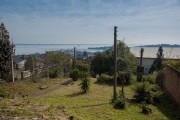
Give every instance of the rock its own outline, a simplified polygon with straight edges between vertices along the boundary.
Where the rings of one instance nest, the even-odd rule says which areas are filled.
[[[13,117],[12,120],[19,120],[19,117]]]
[[[2,98],[4,97],[0,97],[0,100],[4,99]]]
[[[43,90],[49,87],[45,86],[41,86],[40,89]]]
[[[38,118],[32,118],[32,120],[38,120]]]
[[[4,116],[0,116],[1,119],[4,120],[6,118]]]
[[[48,120],[49,118],[49,116],[43,115],[42,114],[42,119]]]
[[[73,82],[71,83],[70,84],[70,85],[74,85],[74,82]]]

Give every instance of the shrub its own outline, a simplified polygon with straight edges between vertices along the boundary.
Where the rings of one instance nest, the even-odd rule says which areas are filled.
[[[121,93],[119,97],[120,98],[118,98],[113,102],[115,103],[114,106],[115,108],[120,109],[125,109],[126,107],[126,99],[124,95],[124,93]]]
[[[110,76],[106,74],[101,74],[97,79],[98,84],[99,83],[112,84],[113,84],[113,81],[114,77],[112,76]]]
[[[142,113],[147,114],[153,113],[152,112],[152,111],[148,106],[145,101],[142,101],[140,106],[142,109]]]
[[[117,80],[118,85],[119,83],[120,85],[123,79],[125,80],[125,84],[131,84],[130,80],[132,80],[132,76],[131,73],[127,72],[120,72],[119,70]]]
[[[146,101],[144,102],[148,103],[153,103],[153,101],[152,97],[153,99],[151,91],[150,84],[149,84],[145,82],[145,83],[138,84],[138,86],[136,86],[135,91],[135,95],[134,96],[138,102]]]
[[[144,82],[147,81],[151,84],[155,84],[156,82],[156,73],[154,72],[153,74],[149,74],[145,76],[143,76],[143,80]]]
[[[82,81],[79,85],[81,89],[82,90],[86,93],[89,89],[90,85],[89,73],[88,72],[85,72],[81,73],[81,79]]]
[[[147,77],[147,81],[151,84],[155,84],[156,82],[156,73],[152,73],[154,74],[149,74]]]
[[[49,70],[49,77],[52,78],[58,78],[59,76],[60,70],[58,68],[54,68],[54,69]]]
[[[180,60],[174,61],[176,60],[168,60],[163,62],[164,67],[163,70],[166,71],[166,66],[167,64],[179,70],[180,70]]]
[[[77,69],[72,69],[70,72],[69,77],[73,79],[75,81],[77,81],[79,77],[79,70]]]
[[[82,61],[76,61],[76,68],[80,70],[81,71],[85,71],[85,72],[89,71],[89,67],[86,63],[85,65]]]

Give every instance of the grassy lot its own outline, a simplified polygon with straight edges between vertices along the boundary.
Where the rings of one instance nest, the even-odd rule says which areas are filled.
[[[25,80],[21,80],[15,81],[13,84],[12,82],[10,83],[0,82],[0,89],[2,89],[6,91],[10,94],[9,97],[10,98],[12,98],[15,94],[18,97],[26,96],[31,94],[40,90],[40,87],[44,86],[49,87],[50,87],[56,84],[64,81],[68,79],[69,78],[63,78],[59,79],[42,79],[37,81],[37,83],[32,82],[32,81],[27,79]]]
[[[52,92],[40,97],[33,98],[28,97],[16,99],[5,99],[0,103],[1,111],[4,110],[3,114],[8,116],[22,116],[25,118],[30,118],[34,117],[41,118],[44,116],[50,119],[54,118],[55,119],[65,119],[70,116],[74,116],[75,120],[177,120],[180,116],[180,112],[173,108],[172,104],[166,96],[161,92],[158,93],[158,97],[160,98],[161,102],[155,105],[148,105],[152,109],[152,113],[148,115],[141,114],[141,109],[139,106],[139,104],[133,101],[133,97],[134,93],[132,89],[135,85],[125,86],[124,91],[125,91],[125,95],[128,99],[128,104],[126,109],[122,110],[114,109],[111,101],[113,94],[113,86],[95,84],[96,79],[91,79],[91,85],[89,93],[84,94],[80,91],[79,86],[80,81],[78,81],[73,84],[66,86],[64,86]],[[119,86],[117,91],[121,90],[121,86]]]

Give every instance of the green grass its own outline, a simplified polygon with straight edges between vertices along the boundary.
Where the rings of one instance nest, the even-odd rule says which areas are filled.
[[[64,81],[68,79],[66,78],[62,78],[64,79],[49,79],[51,80],[46,79],[42,79],[37,81],[37,83],[34,83],[30,80],[19,80],[13,83],[6,83],[0,84],[0,89],[2,89],[8,92],[9,93],[10,93],[9,99],[10,98],[12,98],[16,93],[16,96],[20,97],[25,96],[26,96],[35,92],[39,91],[40,86],[45,86],[50,87],[56,84],[57,83],[63,82]]]
[[[25,110],[22,110],[20,114],[16,111],[11,113],[15,115],[22,115],[28,116],[29,118],[35,116],[39,117],[43,114],[48,116],[52,119],[53,118],[59,118],[60,116],[66,118],[72,114],[76,120],[177,120],[180,116],[179,111],[173,109],[172,105],[167,97],[161,92],[158,93],[158,97],[161,99],[161,103],[154,105],[148,105],[152,109],[152,113],[148,115],[141,114],[141,109],[139,106],[139,104],[134,101],[133,98],[134,93],[132,89],[135,85],[125,86],[124,90],[125,92],[125,96],[129,101],[125,110],[114,109],[111,100],[113,96],[113,86],[95,84],[96,79],[91,79],[91,84],[89,93],[84,94],[79,87],[80,81],[76,81],[73,85],[64,86],[52,92],[40,97],[34,98],[28,98],[11,100],[7,100],[4,106],[8,106],[10,104],[14,107],[16,103],[16,109],[22,108],[23,105]],[[121,86],[117,86],[117,91],[121,90]]]

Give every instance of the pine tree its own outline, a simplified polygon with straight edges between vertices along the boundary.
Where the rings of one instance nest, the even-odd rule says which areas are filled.
[[[162,47],[159,47],[158,51],[156,55],[157,55],[157,58],[156,58],[151,66],[150,70],[149,68],[149,73],[153,73],[154,71],[158,71],[163,69],[163,67],[162,63],[164,58],[163,49]]]
[[[10,78],[11,66],[12,65],[11,62],[11,56],[13,52],[13,45],[10,44],[10,39],[9,41],[10,37],[9,32],[7,31],[3,23],[1,23],[0,28],[0,78],[4,80],[8,80]]]

